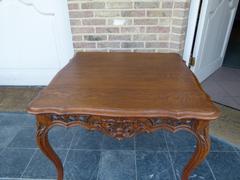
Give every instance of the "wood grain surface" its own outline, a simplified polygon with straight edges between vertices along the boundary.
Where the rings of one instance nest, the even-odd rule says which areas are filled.
[[[187,119],[191,118],[205,120],[215,120],[219,115],[219,111],[212,103],[210,99],[203,90],[193,74],[184,63],[179,55],[172,53],[122,53],[86,52],[84,53],[77,53],[67,66],[62,69],[52,81],[48,87],[41,91],[37,97],[29,104],[28,112],[35,114],[51,113],[60,114],[84,114],[119,117],[165,117],[177,119]]]

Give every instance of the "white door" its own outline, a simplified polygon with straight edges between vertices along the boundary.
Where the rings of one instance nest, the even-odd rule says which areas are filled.
[[[67,5],[67,0],[1,0],[0,3],[0,85],[47,85],[52,78],[69,60],[73,55],[73,47],[71,37],[71,33]]]
[[[228,43],[232,28],[239,0],[203,0],[202,8],[199,23],[195,45],[193,55],[196,59],[196,64],[192,67],[192,71],[196,74],[197,78],[201,81],[205,80],[209,76],[219,68],[222,66],[223,61]]]

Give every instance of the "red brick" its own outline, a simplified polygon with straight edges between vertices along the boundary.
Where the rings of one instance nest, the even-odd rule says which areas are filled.
[[[107,2],[106,6],[108,7],[106,8],[113,9],[128,9],[132,8],[132,2]]]
[[[146,43],[145,47],[148,48],[169,48],[169,43],[167,42],[146,42]]]
[[[120,42],[99,42],[98,44],[97,42],[97,47],[100,48],[120,48]]]
[[[143,48],[144,46],[144,42],[122,42],[121,44],[121,48]]]
[[[104,19],[83,19],[82,22],[83,25],[105,25],[106,24],[106,20]]]
[[[72,32],[73,34],[80,33],[94,33],[94,28],[92,27],[72,27]]]
[[[155,26],[151,27],[147,27],[147,31],[146,29],[147,33],[169,33],[170,31],[170,27]]]
[[[170,8],[168,9],[173,8],[173,0],[169,0],[169,1],[162,2],[162,8]]]
[[[137,25],[157,25],[158,23],[158,19],[134,19],[134,24]]]
[[[75,42],[73,43],[74,47],[75,48],[96,48],[96,43],[90,42]]]
[[[141,33],[145,32],[145,27],[122,27],[121,30],[122,33]]]
[[[153,34],[142,34],[138,35],[134,35],[133,38],[134,41],[150,41],[157,40],[157,35],[155,34],[151,35]]]
[[[70,19],[70,22],[71,26],[80,26],[82,24],[80,19]]]
[[[97,27],[96,30],[97,33],[119,33],[119,28],[117,27]]]
[[[80,35],[73,35],[72,40],[75,41],[82,41],[82,36]]]
[[[74,10],[79,9],[79,4],[77,3],[69,3],[68,6],[69,10]]]
[[[105,7],[105,3],[103,2],[85,2],[87,3],[82,3],[81,7],[83,8],[81,9],[103,9]]]
[[[89,17],[93,17],[93,12],[91,11],[71,11],[69,12],[70,18],[80,18]]]
[[[148,2],[135,2],[135,6],[133,7],[138,8],[159,8],[159,2],[155,1],[151,2],[152,1]]]
[[[119,41],[124,40],[128,41],[131,40],[131,36],[129,35],[109,35],[109,40],[116,41],[116,40]]]
[[[150,17],[170,17],[172,13],[172,11],[170,10],[148,10],[147,12],[147,16]]]
[[[96,17],[119,17],[121,15],[120,11],[109,11],[103,10],[105,11],[96,11],[95,14]]]
[[[174,4],[174,8],[178,8],[185,9],[189,8],[190,5],[189,2],[175,2]]]
[[[145,16],[145,11],[143,10],[125,10],[127,11],[122,11],[121,14],[123,17],[141,17]]]
[[[107,40],[107,36],[105,35],[85,35],[84,38],[84,40],[89,41],[100,41]]]

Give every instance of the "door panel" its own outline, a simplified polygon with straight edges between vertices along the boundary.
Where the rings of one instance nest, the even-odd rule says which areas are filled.
[[[69,20],[67,12],[63,12],[63,10],[67,11],[67,3],[63,0],[59,1],[53,0],[2,0],[0,3],[0,61],[0,85],[45,85],[49,82],[59,69],[66,64],[73,54],[73,50],[70,29]],[[70,30],[64,33],[58,30],[63,28],[63,27]],[[65,18],[62,17],[64,13]],[[60,22],[60,17],[62,18]]]
[[[193,55],[196,59],[196,63],[192,70],[201,82],[218,69],[222,65],[225,53],[230,35],[238,3],[238,0],[208,0],[203,2],[202,9],[200,19],[196,41]]]

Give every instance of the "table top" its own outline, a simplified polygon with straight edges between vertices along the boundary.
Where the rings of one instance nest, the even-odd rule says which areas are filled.
[[[210,99],[202,89],[195,77],[182,60],[179,55],[172,53],[122,53],[87,52],[83,53],[77,53],[73,59],[59,72],[48,86],[40,92],[38,96],[29,104],[28,112],[35,114],[51,113],[62,114],[84,114],[117,117],[164,117],[176,119],[185,119],[189,118],[205,120],[215,120],[219,115],[219,111],[213,104]]]

